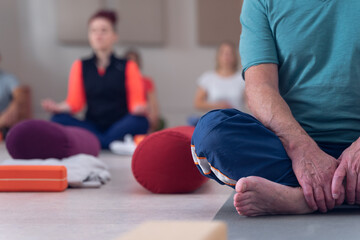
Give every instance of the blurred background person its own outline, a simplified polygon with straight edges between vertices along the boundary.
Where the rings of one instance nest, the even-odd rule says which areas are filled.
[[[145,94],[148,104],[148,119],[150,124],[149,133],[151,133],[162,129],[165,127],[165,123],[164,119],[160,116],[159,105],[155,86],[154,82],[150,77],[143,75],[143,79],[145,88]],[[142,59],[140,53],[136,49],[132,48],[131,48],[126,51],[125,56],[126,59],[136,62],[140,69],[142,69]]]
[[[19,85],[19,82],[15,76],[11,74],[5,72],[0,69],[0,140],[5,139],[6,135],[10,128],[19,122],[23,120],[31,117],[30,91],[28,87]],[[2,59],[0,54],[0,64]]]
[[[116,32],[117,16],[115,12],[107,10],[101,10],[93,15],[89,20],[88,25],[88,37],[90,45],[94,53],[92,57],[75,61],[70,72],[68,94],[67,99],[61,103],[57,103],[50,99],[42,100],[42,107],[47,111],[54,114],[52,121],[69,126],[75,126],[84,128],[94,133],[98,138],[103,149],[108,149],[111,142],[118,140],[123,140],[124,136],[128,134],[132,135],[143,134],[147,133],[149,124],[146,115],[146,99],[144,95],[144,83],[139,68],[135,62],[124,59],[117,58],[113,51],[114,45],[118,40],[118,36]],[[87,108],[84,121],[77,119],[73,115],[83,110],[87,104]]]
[[[216,66],[215,70],[205,72],[199,79],[197,83],[198,85],[194,101],[194,105],[196,109],[203,112],[207,112],[215,109],[234,108],[246,112],[245,96],[244,92],[245,88],[245,83],[241,74],[241,71],[238,71],[239,60],[237,51],[234,44],[230,42],[223,42],[218,48],[216,56]],[[193,119],[192,125],[196,124],[197,121]]]

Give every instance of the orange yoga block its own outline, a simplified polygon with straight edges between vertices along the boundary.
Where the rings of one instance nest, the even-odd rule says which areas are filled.
[[[7,166],[3,165],[5,166],[0,166],[0,192],[59,192],[63,191],[68,187],[67,178],[67,171],[66,167],[62,166],[19,166]]]

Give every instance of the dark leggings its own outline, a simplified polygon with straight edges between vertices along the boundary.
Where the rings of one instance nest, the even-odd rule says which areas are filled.
[[[128,114],[113,124],[110,128],[103,132],[99,131],[97,127],[91,122],[86,120],[79,120],[69,114],[55,114],[51,119],[51,121],[67,126],[74,126],[83,128],[88,130],[96,135],[100,142],[103,149],[108,149],[110,143],[116,140],[123,140],[124,136],[128,134],[133,135],[142,134],[146,134],[148,130],[149,125],[148,121],[145,117],[132,115]]]

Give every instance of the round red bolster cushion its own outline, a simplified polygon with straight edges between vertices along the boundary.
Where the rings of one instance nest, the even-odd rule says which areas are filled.
[[[201,174],[194,163],[191,152],[191,138],[195,127],[184,126],[163,130],[152,134],[148,136],[140,143],[136,149],[132,159],[132,171],[135,178],[144,188],[154,193],[170,194],[181,193],[186,193],[193,192],[204,184],[208,179]]]

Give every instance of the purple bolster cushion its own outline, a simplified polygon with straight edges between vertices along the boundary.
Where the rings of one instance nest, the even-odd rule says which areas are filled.
[[[53,122],[41,120],[28,120],[20,123],[13,127],[9,132],[6,138],[6,146],[8,151],[12,158],[17,159],[42,159],[53,158],[60,159],[69,157],[78,154],[87,154],[97,156],[100,151],[100,144],[96,136],[90,132],[82,128],[65,126]]]

